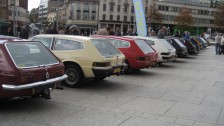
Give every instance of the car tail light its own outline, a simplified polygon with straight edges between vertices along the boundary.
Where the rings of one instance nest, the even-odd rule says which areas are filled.
[[[18,84],[22,84],[26,83],[31,82],[34,75],[34,73],[30,72],[23,72],[19,75],[21,76],[16,80],[18,80]]]
[[[111,66],[111,63],[109,62],[95,62],[91,65],[97,67],[106,67]]]
[[[151,59],[147,56],[143,57],[139,57],[135,58],[138,60],[145,61],[147,61]]]

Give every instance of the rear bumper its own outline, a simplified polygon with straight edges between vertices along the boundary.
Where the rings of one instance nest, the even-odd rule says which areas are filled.
[[[45,81],[41,81],[28,84],[21,85],[17,85],[3,84],[2,85],[3,90],[10,91],[16,91],[28,89],[37,87],[41,86],[50,85],[50,84],[58,82],[63,80],[67,78],[67,75],[63,75],[63,76],[50,79]]]
[[[124,70],[128,68],[128,65],[127,64],[123,64],[123,65],[112,66],[108,67],[94,67],[92,68],[95,78],[97,78],[113,75],[120,75]]]

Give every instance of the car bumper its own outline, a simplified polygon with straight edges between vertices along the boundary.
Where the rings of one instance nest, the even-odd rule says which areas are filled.
[[[128,68],[128,65],[127,64],[123,64],[123,65],[112,66],[108,67],[96,67],[92,68],[92,70],[94,74],[95,78],[103,77],[113,75],[120,75],[124,70]]]
[[[177,55],[170,55],[168,56],[162,56],[164,62],[165,61],[175,61],[177,57]]]
[[[67,75],[63,75],[63,76],[50,79],[49,79],[45,81],[41,81],[28,84],[21,85],[17,85],[3,84],[2,85],[3,90],[12,91],[16,91],[28,89],[39,87],[47,85],[52,85],[50,84],[55,83],[63,80],[67,78]]]

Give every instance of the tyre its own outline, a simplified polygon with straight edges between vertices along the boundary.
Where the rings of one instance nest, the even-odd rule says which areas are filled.
[[[81,70],[78,66],[73,64],[68,64],[70,65],[66,65],[65,68],[65,74],[69,77],[65,79],[64,82],[66,86],[71,87],[77,87],[81,85],[82,79],[82,74]]]

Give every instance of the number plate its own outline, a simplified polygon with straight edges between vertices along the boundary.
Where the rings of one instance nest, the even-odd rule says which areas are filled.
[[[115,68],[113,73],[120,73],[121,69],[122,68]]]

